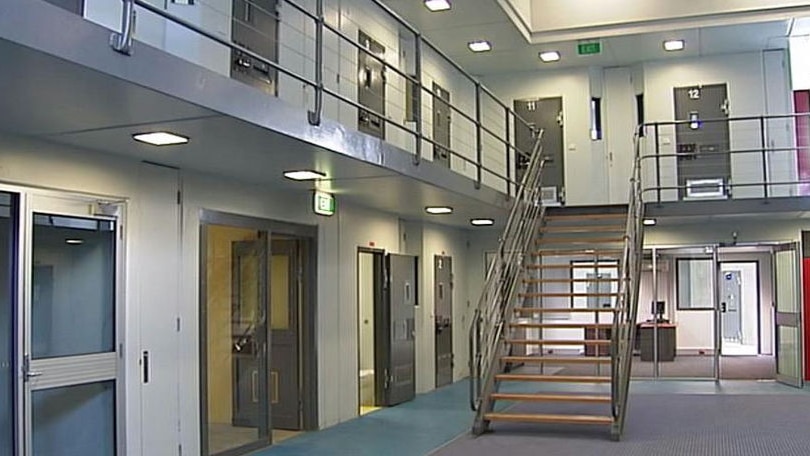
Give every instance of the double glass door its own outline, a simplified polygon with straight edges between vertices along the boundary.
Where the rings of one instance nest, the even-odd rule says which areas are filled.
[[[0,268],[2,275],[0,306],[0,392],[13,406],[0,409],[0,454],[42,456],[75,454],[105,456],[118,454],[117,404],[119,331],[117,327],[119,262],[118,207],[90,200],[0,193]]]

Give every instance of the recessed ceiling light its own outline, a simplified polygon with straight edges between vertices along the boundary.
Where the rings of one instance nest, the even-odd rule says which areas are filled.
[[[163,131],[153,132],[133,134],[132,136],[134,140],[152,145],[160,146],[184,144],[189,142],[189,138],[174,133]]]
[[[433,12],[449,10],[451,7],[449,0],[424,0],[424,4],[426,8]]]
[[[80,245],[84,243],[84,240],[80,239],[72,239],[70,238],[65,240],[65,243],[69,245]]]
[[[665,50],[669,52],[676,51],[682,51],[685,47],[685,40],[668,40],[663,42],[663,46]]]
[[[477,41],[472,41],[468,43],[469,49],[473,52],[483,52],[490,51],[492,47],[490,42],[485,40],[475,40]]]
[[[642,222],[644,226],[654,226],[657,224],[657,220],[653,218],[644,218]]]
[[[489,218],[478,218],[474,219],[471,219],[470,222],[473,226],[489,226],[494,225],[494,220]]]
[[[311,170],[293,170],[291,171],[286,171],[283,173],[284,177],[294,180],[302,181],[305,180],[314,180],[326,178],[326,174],[317,171]]]
[[[559,61],[561,57],[559,52],[557,51],[545,51],[547,52],[543,52],[539,53],[539,57],[542,61],[547,63]]]
[[[436,214],[449,214],[453,212],[453,208],[446,206],[430,206],[425,208],[426,209],[424,210],[430,214],[438,215]]]

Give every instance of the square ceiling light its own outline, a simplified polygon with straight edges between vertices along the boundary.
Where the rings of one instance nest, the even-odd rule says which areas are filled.
[[[470,220],[471,225],[476,226],[490,226],[494,225],[494,220],[490,218],[476,218]]]
[[[685,40],[668,40],[663,42],[663,46],[665,50],[669,52],[680,51],[685,48]]]
[[[311,180],[316,180],[325,178],[326,174],[317,171],[311,170],[290,170],[283,173],[284,177],[294,180],[300,181]]]
[[[426,212],[434,215],[449,214],[453,212],[453,208],[448,206],[429,206],[425,208]]]
[[[451,5],[449,0],[424,0],[424,4],[427,9],[433,12],[445,11],[451,9]]]
[[[559,61],[562,57],[558,51],[546,51],[539,53],[539,57],[543,62],[547,63]]]
[[[473,52],[479,53],[480,52],[484,52],[491,51],[492,47],[490,42],[486,40],[475,40],[477,41],[472,41],[468,43],[468,48]]]
[[[133,134],[132,138],[137,141],[157,146],[161,146],[185,144],[189,142],[189,138],[184,136],[166,131],[160,131],[156,132],[149,132]]]

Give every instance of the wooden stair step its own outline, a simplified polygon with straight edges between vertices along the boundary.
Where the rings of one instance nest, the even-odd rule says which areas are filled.
[[[519,293],[519,298],[531,298],[554,297],[569,297],[573,298],[580,297],[619,297],[619,292],[611,293],[597,293],[575,292],[538,292],[536,293]]]
[[[523,267],[531,270],[554,269],[580,269],[587,268],[582,265],[578,265],[574,263],[569,263],[565,264],[529,264]],[[618,268],[618,264],[607,264],[605,265],[599,265],[598,268],[600,269],[613,268]]]
[[[572,248],[570,249],[545,249],[532,252],[531,255],[535,257],[566,256],[588,256],[590,261],[594,256],[598,260],[608,261],[611,260],[618,260],[618,257],[624,252],[619,249],[590,249]],[[617,267],[618,263],[614,264],[597,265],[601,268]],[[589,266],[576,265],[577,268],[586,268]]]
[[[554,339],[506,339],[506,343],[516,345],[610,345],[612,340],[598,339],[576,340],[568,340],[562,339],[558,340]]]
[[[615,213],[591,214],[566,214],[568,215],[561,214],[557,215],[553,214],[549,214],[545,215],[544,220],[551,221],[576,221],[595,220],[618,219],[627,219],[627,212],[617,212]]]
[[[614,313],[617,312],[617,308],[533,308],[517,307],[512,310],[518,313],[581,313],[610,312]]]
[[[548,356],[501,356],[501,361],[505,363],[522,363],[555,364],[609,364],[612,360],[608,357],[596,357],[584,356],[570,357]]]
[[[618,278],[548,278],[544,279],[523,279],[523,284],[533,284],[556,283],[617,283],[621,280]]]
[[[599,232],[624,232],[626,227],[623,225],[567,225],[561,226],[553,225],[551,226],[548,225],[541,227],[540,231],[546,233],[576,233]]]
[[[545,237],[538,239],[536,243],[540,245],[551,244],[600,244],[624,242],[624,236],[619,237],[580,237],[582,238],[574,237],[553,237],[547,238]]]
[[[611,396],[607,395],[562,394],[531,394],[509,393],[493,393],[490,398],[494,400],[514,401],[537,402],[575,402],[598,403],[611,403]]]
[[[488,413],[484,415],[484,419],[488,421],[520,422],[531,423],[549,423],[572,424],[599,425],[609,425],[613,423],[613,418],[609,416],[589,415],[572,415],[550,414],[523,414],[501,413]]]
[[[611,377],[605,376],[576,376],[554,375],[532,374],[497,374],[495,378],[499,381],[513,381],[536,382],[548,382],[571,383],[611,383]]]
[[[579,329],[586,328],[591,329],[612,328],[612,323],[552,323],[519,322],[515,323],[509,323],[509,326],[513,328],[526,328],[549,329]]]

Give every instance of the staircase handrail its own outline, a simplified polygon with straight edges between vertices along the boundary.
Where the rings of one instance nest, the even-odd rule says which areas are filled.
[[[536,235],[537,222],[543,211],[540,196],[541,177],[545,159],[542,155],[542,144],[543,130],[537,134],[530,159],[499,242],[498,255],[488,267],[485,283],[475,310],[469,333],[470,353],[470,404],[472,409],[482,413],[481,399],[487,397],[487,391],[491,390],[495,375],[493,367],[498,363],[498,348],[501,344],[504,325],[507,317],[512,311],[517,296],[518,284],[523,273],[523,260]]]
[[[643,251],[643,221],[644,205],[642,197],[640,139],[643,126],[639,126],[634,136],[634,160],[630,183],[628,208],[624,242],[620,264],[619,289],[611,336],[612,347],[611,368],[611,405],[613,420],[612,434],[615,439],[619,439],[623,432],[627,409],[638,305],[641,262]]]

